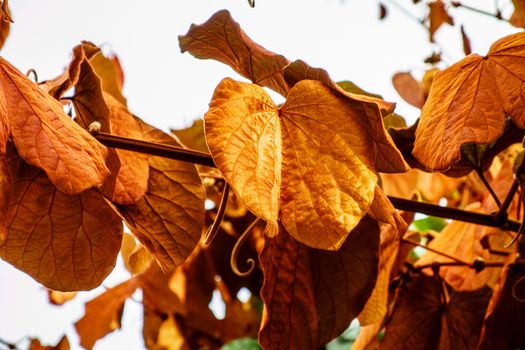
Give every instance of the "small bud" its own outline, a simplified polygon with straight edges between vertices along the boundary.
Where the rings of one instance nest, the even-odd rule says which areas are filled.
[[[89,133],[94,134],[98,134],[100,132],[101,128],[101,123],[95,121],[91,123],[88,128]]]

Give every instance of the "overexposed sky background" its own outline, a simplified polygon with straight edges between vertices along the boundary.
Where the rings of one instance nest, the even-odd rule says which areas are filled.
[[[459,24],[464,24],[474,52],[485,54],[492,42],[517,30],[504,22],[461,9],[452,10],[457,27],[444,26],[436,35],[437,44],[429,44],[427,30],[392,4],[398,3],[419,18],[423,17],[422,7],[414,7],[411,0],[382,0],[389,10],[386,20],[378,21],[379,1],[363,0],[256,0],[256,8],[250,8],[246,0],[209,0],[179,1],[165,0],[143,1],[131,0],[91,1],[69,0],[12,0],[10,4],[15,22],[5,46],[0,54],[23,72],[34,67],[42,81],[60,74],[69,62],[71,49],[82,40],[89,40],[118,55],[125,74],[124,92],[131,110],[148,122],[162,129],[189,126],[193,119],[203,116],[216,85],[226,76],[243,80],[228,67],[218,62],[198,60],[187,54],[180,54],[177,36],[186,33],[191,23],[202,23],[218,10],[226,8],[249,36],[257,43],[292,60],[302,59],[311,65],[326,69],[334,80],[350,80],[368,91],[380,94],[387,100],[397,103],[397,112],[412,122],[418,117],[418,111],[402,101],[391,85],[391,76],[398,71],[411,71],[418,77],[428,68],[422,61],[433,52],[442,50],[447,64],[451,64],[463,57]],[[55,343],[66,332],[74,349],[80,348],[72,324],[83,315],[83,302],[100,293],[102,288],[83,294],[76,300],[61,308],[48,305],[45,289],[21,272],[0,260],[0,339],[14,342],[26,336],[35,336],[48,343]],[[122,330],[96,343],[95,349],[143,349],[141,308],[137,303],[127,302]],[[495,0],[476,0],[463,3],[493,12]],[[103,285],[110,287],[128,277],[121,267]],[[512,7],[502,6],[507,16]]]

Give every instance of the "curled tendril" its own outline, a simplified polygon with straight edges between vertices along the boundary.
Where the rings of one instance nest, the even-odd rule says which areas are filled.
[[[39,79],[38,80],[38,75],[35,69],[32,68],[28,70],[26,74],[26,78],[27,77],[29,78],[32,74],[34,78],[34,82],[37,83],[38,83]]]
[[[255,263],[254,259],[250,258],[245,262],[249,265],[248,270],[243,272],[239,270],[237,264],[237,260],[239,253],[240,249],[245,242],[248,237],[248,235],[255,226],[261,219],[257,218],[250,224],[242,234],[238,240],[233,248],[230,260],[230,264],[233,271],[236,275],[243,277],[249,275],[253,271],[255,267]]]
[[[525,275],[521,277],[514,283],[514,284],[512,288],[512,295],[514,299],[521,303],[525,302],[525,297],[520,297],[517,292],[516,289],[519,284],[525,280]],[[520,293],[523,294],[523,293],[524,292]]]
[[[217,210],[217,214],[212,224],[208,229],[205,236],[204,241],[204,245],[209,245],[213,240],[219,231],[220,225],[224,217],[225,211],[227,204],[229,193],[230,187],[228,183],[225,183],[221,199],[219,206]]]

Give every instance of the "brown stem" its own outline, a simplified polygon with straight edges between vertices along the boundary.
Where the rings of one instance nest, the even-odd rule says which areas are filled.
[[[503,19],[500,11],[498,9],[495,14],[484,10],[472,7],[468,5],[465,5],[458,1],[452,1],[451,4],[455,7],[461,7],[467,10],[481,14],[495,18],[501,20]]]
[[[485,176],[482,169],[477,167],[476,172],[478,175],[478,176],[494,200],[498,207],[498,208],[502,206],[501,202],[496,194],[490,185]]]
[[[211,167],[216,167],[211,155],[206,153],[189,149],[157,143],[132,139],[100,132],[93,135],[97,140],[106,146],[159,156]],[[391,196],[387,196],[395,208],[406,211],[423,213],[429,215],[461,221],[485,226],[496,227],[507,230],[518,232],[521,223],[511,220],[507,220],[501,221],[496,214],[483,214],[421,202]]]
[[[498,211],[497,216],[502,222],[506,220],[507,218],[507,211],[511,204],[517,191],[519,188],[519,180],[515,179],[512,184],[510,189],[505,198]]]
[[[212,224],[208,229],[204,239],[204,244],[207,245],[211,243],[219,231],[220,225],[223,220],[228,200],[230,187],[228,183],[225,183],[222,195],[221,200],[218,207],[216,216]]]
[[[403,238],[401,241],[412,245],[421,247],[429,251],[452,260],[456,262],[457,264],[462,265],[470,266],[471,264],[470,263],[443,252],[439,251],[435,249],[422,244],[421,243],[411,239]]]

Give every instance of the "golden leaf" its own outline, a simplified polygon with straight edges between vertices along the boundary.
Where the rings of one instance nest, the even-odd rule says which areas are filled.
[[[400,238],[407,229],[407,225],[403,219],[390,202],[381,189],[377,185],[375,193],[374,202],[370,208],[369,215],[380,223],[379,261],[377,279],[372,293],[363,309],[358,317],[361,326],[371,325],[375,323],[380,323],[386,315],[388,306],[388,296],[391,272],[398,255],[400,243]]]
[[[75,298],[77,294],[77,292],[61,292],[49,289],[48,292],[48,298],[50,303],[54,305],[63,305],[69,301]]]
[[[27,162],[44,170],[54,185],[67,194],[77,194],[87,189],[102,183],[109,172],[105,165],[106,148],[99,143],[65,114],[60,103],[44,92],[35,84],[19,72],[4,59],[0,57],[0,111],[3,115],[0,121],[5,122],[9,120],[9,129],[17,149],[20,154]],[[0,153],[2,153],[4,140],[0,140]],[[0,136],[4,138],[3,129]]]
[[[263,319],[259,336],[260,345],[265,349],[314,349],[325,344],[345,330],[364,306],[373,288],[377,272],[377,251],[379,243],[379,226],[375,220],[365,217],[354,231],[347,239],[338,251],[326,251],[307,247],[293,239],[282,227],[278,235],[272,239],[266,238],[265,246],[259,257],[265,278],[261,294],[264,302]]]
[[[203,59],[215,59],[228,65],[245,78],[250,79],[253,83],[268,87],[278,92],[283,96],[287,95],[289,88],[282,75],[282,70],[289,62],[285,57],[269,51],[252,41],[232,18],[228,10],[221,10],[213,15],[209,20],[200,25],[192,25],[187,34],[179,37],[181,52],[190,52],[193,56]]]
[[[137,243],[135,238],[132,235],[124,233],[123,237],[122,244],[120,252],[126,268],[132,275],[140,274],[147,270],[151,263],[153,259],[145,247]]]
[[[375,105],[377,119],[371,121],[361,102],[350,99],[318,81],[304,80],[297,83],[290,91],[286,102],[279,110],[263,89],[255,85],[224,79],[217,87],[205,117],[206,136],[212,157],[228,182],[253,213],[267,221],[275,231],[279,214],[285,228],[297,240],[309,246],[324,249],[337,249],[368,210],[373,199],[377,176],[375,172],[378,159],[383,157],[383,146],[393,148],[385,138],[380,146],[376,138],[369,137],[376,123],[384,130],[378,110]]]
[[[86,303],[84,316],[74,324],[80,340],[80,344],[86,349],[92,349],[96,341],[113,331],[120,328],[120,320],[125,301],[132,296],[138,287],[138,281],[135,279],[130,279],[114,287],[109,289],[94,299]]]
[[[525,127],[524,106],[522,102],[525,97],[523,91],[525,76],[521,68],[525,60],[525,33],[518,33],[506,37],[493,44],[486,57],[473,54],[437,74],[434,79],[428,99],[423,109],[419,125],[416,131],[413,154],[428,170],[445,170],[461,158],[460,147],[465,143],[489,144],[495,141],[502,134],[507,115],[521,128]]]
[[[10,168],[13,178],[13,188],[7,216],[7,235],[0,246],[0,256],[9,263],[22,270],[47,287],[59,291],[70,291],[91,289],[99,285],[112,270],[120,247],[122,234],[122,222],[97,191],[90,189],[78,195],[69,195],[62,192],[54,186],[43,172],[26,164],[20,159],[12,159]]]
[[[194,165],[189,163],[155,156],[149,156],[149,174],[147,191],[136,203],[129,205],[119,205],[118,207],[132,233],[152,255],[164,270],[170,270],[181,264],[190,254],[196,246],[201,237],[204,220],[204,207],[205,193],[200,178]],[[181,146],[174,138],[136,118],[142,129],[142,139],[152,142],[157,142],[177,146]]]

